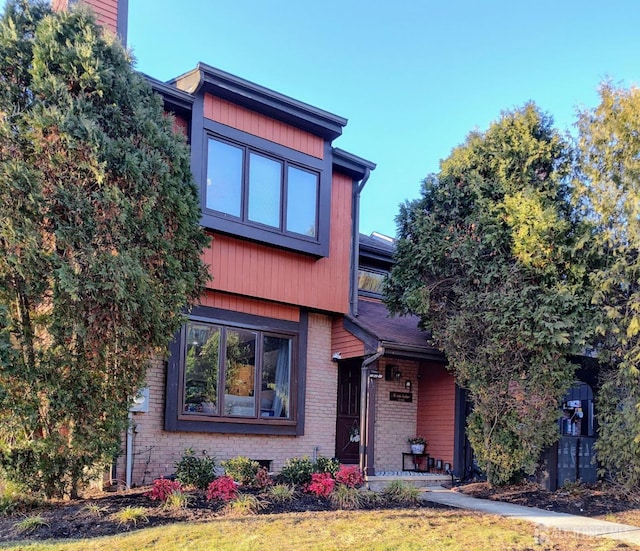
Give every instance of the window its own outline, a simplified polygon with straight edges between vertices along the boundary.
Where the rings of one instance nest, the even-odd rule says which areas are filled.
[[[208,119],[202,118],[203,132],[193,134],[192,149],[192,169],[200,185],[202,210],[201,223],[207,229],[246,239],[312,255],[317,258],[329,256],[333,153],[330,142],[326,140],[322,158],[305,153]]]
[[[208,137],[208,147],[205,201],[206,208],[250,224],[265,226],[284,234],[294,234],[314,239],[318,236],[318,208],[319,176],[318,172],[293,164],[289,160],[268,155],[247,146],[235,144],[216,138]]]
[[[291,353],[293,337],[271,335],[264,332],[205,324],[198,322],[187,322],[186,331],[182,409],[184,415],[255,418],[262,417],[285,419],[290,418],[291,377],[292,357]]]
[[[304,400],[304,387],[298,383],[303,379],[304,347],[300,344],[299,332],[300,324],[225,311],[224,317],[219,315],[220,310],[206,307],[196,307],[193,316],[183,327],[178,338],[172,343],[167,378],[167,406],[165,414],[165,429],[170,430],[186,430],[283,434],[300,434],[302,424],[296,413]],[[301,323],[306,328],[306,320]]]
[[[387,274],[386,272],[380,272],[364,268],[360,268],[358,271],[358,289],[365,295],[371,295],[375,296],[382,295],[384,280]]]

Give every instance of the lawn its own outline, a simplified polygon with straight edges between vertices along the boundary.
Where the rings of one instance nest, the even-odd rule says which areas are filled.
[[[601,550],[622,549],[618,543],[604,539],[587,538],[536,527],[527,523],[473,512],[417,508],[403,508],[362,511],[330,511],[260,515],[237,517],[222,517],[213,521],[198,523],[179,523],[128,532],[124,525],[122,534],[108,537],[59,542],[13,543],[1,547],[5,549],[70,551],[75,550],[126,551],[131,550],[160,549],[164,551],[227,550],[239,551],[246,550],[405,550],[537,550]]]

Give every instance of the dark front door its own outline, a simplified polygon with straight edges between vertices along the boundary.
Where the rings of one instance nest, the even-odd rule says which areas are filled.
[[[360,415],[360,391],[361,361],[349,361],[339,362],[338,369],[337,423],[336,432],[336,456],[341,463],[354,464],[359,463]]]

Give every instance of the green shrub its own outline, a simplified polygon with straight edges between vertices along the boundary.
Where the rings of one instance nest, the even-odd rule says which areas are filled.
[[[283,483],[301,486],[301,485],[310,484],[312,475],[314,471],[314,465],[310,459],[306,456],[299,458],[289,458],[285,463],[280,473],[280,477]]]
[[[335,509],[348,510],[360,509],[368,503],[368,495],[354,487],[350,487],[343,484],[337,484],[332,492],[328,496],[330,502]]]
[[[420,491],[418,488],[401,480],[395,480],[386,486],[382,493],[385,499],[393,503],[408,504],[414,504],[418,502],[418,498]]]
[[[41,515],[32,516],[26,517],[22,520],[14,524],[14,526],[17,532],[21,534],[27,534],[31,533],[35,531],[39,528],[45,526],[50,526]]]
[[[193,486],[199,489],[206,490],[208,486],[215,478],[215,473],[216,461],[214,457],[207,455],[204,450],[202,457],[197,457],[191,447],[185,450],[181,459],[176,464],[176,479],[186,486]]]
[[[260,467],[259,463],[244,456],[238,456],[236,457],[222,462],[226,475],[231,477],[236,482],[244,486],[254,485],[258,471]]]
[[[0,480],[0,516],[7,516],[16,513],[25,513],[30,510],[34,509],[43,504],[43,499],[39,496],[33,493],[26,487],[16,482],[5,480]]]
[[[330,458],[319,456],[316,461],[314,465],[314,471],[320,473],[330,473],[334,478],[340,467],[340,461],[336,458]]]
[[[266,503],[257,497],[251,494],[239,494],[236,498],[228,502],[225,507],[226,514],[233,516],[243,516],[255,514],[266,507]]]
[[[269,499],[272,503],[278,503],[282,504],[292,502],[296,495],[295,487],[290,485],[284,484],[277,484],[270,487],[267,491],[267,495]]]
[[[136,526],[138,522],[148,522],[148,518],[146,514],[146,509],[142,507],[128,506],[116,512],[111,516],[117,521],[119,525],[124,525],[131,524]]]

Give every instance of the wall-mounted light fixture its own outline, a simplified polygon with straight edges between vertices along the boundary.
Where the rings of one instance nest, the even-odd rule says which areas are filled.
[[[404,384],[407,391],[411,391],[412,385],[411,381],[410,380],[406,380]]]

